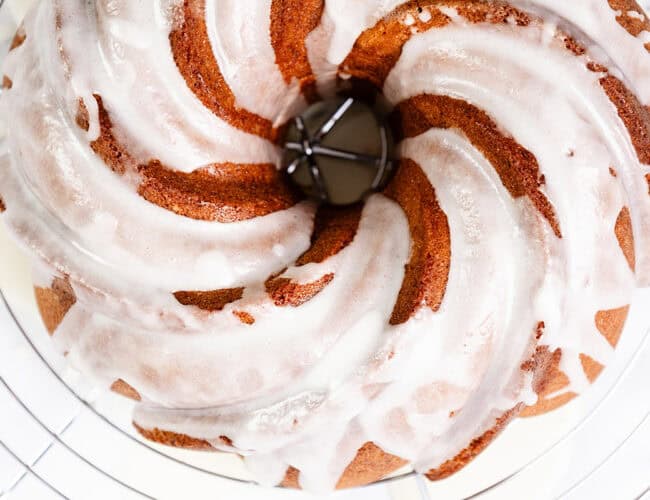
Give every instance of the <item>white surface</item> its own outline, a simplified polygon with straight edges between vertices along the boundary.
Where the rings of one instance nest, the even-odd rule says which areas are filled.
[[[309,495],[279,490],[263,490],[257,487],[221,479],[180,464],[165,454],[199,463],[205,469],[219,469],[218,457],[177,452],[140,444],[108,424],[100,415],[123,412],[122,420],[112,415],[119,428],[133,436],[125,403],[105,392],[96,393],[66,370],[62,361],[52,349],[35,313],[26,277],[25,265],[1,233],[0,238],[0,285],[5,291],[9,285],[17,312],[24,319],[39,350],[57,372],[92,404],[87,407],[56,377],[32,348],[15,324],[4,304],[0,303],[0,497],[15,499],[81,498],[143,498],[134,489],[157,498],[304,499]],[[650,388],[650,346],[648,339],[624,373],[606,371],[602,385],[616,385],[594,414],[566,440],[530,468],[480,498],[556,498],[563,495],[572,499],[636,499],[650,484]],[[471,468],[483,467],[511,455],[527,456],[526,449],[539,441],[539,436],[526,436],[536,428],[532,421],[521,421],[512,426]],[[415,479],[409,479],[400,483],[378,486],[332,495],[336,499],[414,499],[426,497]],[[468,488],[466,476],[460,475],[445,482],[428,486],[431,498],[460,498]],[[564,435],[567,423],[555,415],[538,425],[543,429],[557,425],[557,434]],[[7,6],[19,15],[25,2],[9,1]],[[570,412],[565,412],[566,422],[572,419]],[[627,346],[631,353],[636,344]]]

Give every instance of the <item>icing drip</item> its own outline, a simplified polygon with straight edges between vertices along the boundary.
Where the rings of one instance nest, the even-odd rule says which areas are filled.
[[[319,492],[370,481],[408,462],[433,479],[445,478],[473,457],[520,411],[531,416],[584,392],[613,354],[635,286],[650,283],[650,222],[648,117],[650,69],[645,16],[621,0],[479,2],[382,0],[306,2],[303,20],[293,0],[263,0],[254,7],[232,0],[167,0],[155,2],[57,0],[40,2],[26,21],[2,70],[5,85],[0,112],[13,118],[7,140],[9,154],[0,160],[0,207],[5,224],[35,257],[38,301],[53,338],[73,366],[139,403],[133,417],[138,429],[149,439],[178,446],[238,452],[262,483],[298,486]],[[380,89],[391,108],[401,166],[385,193],[373,195],[362,205],[335,210],[298,199],[276,168],[280,155],[275,143],[285,121],[312,100],[362,85]],[[379,472],[362,469],[363,462],[382,464]]]

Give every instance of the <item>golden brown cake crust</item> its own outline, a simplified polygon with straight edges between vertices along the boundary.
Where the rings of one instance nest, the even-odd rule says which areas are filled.
[[[25,42],[26,38],[26,33],[23,26],[20,26],[17,30],[11,42],[9,48],[9,52],[21,46]]]
[[[38,307],[42,318],[48,332],[53,335],[56,329],[72,306],[76,303],[76,297],[68,279],[55,278],[50,288],[35,287],[35,295]]]
[[[580,359],[582,368],[590,383],[593,383],[598,377],[601,373],[605,366],[599,363],[589,356],[584,354],[580,354]]]
[[[358,451],[355,457],[345,470],[338,482],[336,488],[342,489],[365,485],[375,482],[385,477],[400,468],[406,465],[407,461],[385,452],[371,441],[363,445]],[[287,488],[299,489],[299,470],[293,467],[289,467],[283,480],[280,485]]]
[[[403,209],[409,223],[412,244],[410,260],[405,269],[405,276],[390,321],[392,325],[405,323],[424,304],[432,310],[437,311],[441,304],[446,290],[451,262],[451,236],[447,218],[437,202],[435,190],[418,164],[410,159],[402,159],[395,176],[385,191],[386,195],[396,201]]]
[[[624,207],[618,215],[615,227],[615,233],[621,249],[626,259],[631,270],[635,271],[636,262],[633,233],[632,221],[628,207]]]
[[[245,311],[233,311],[233,314],[243,323],[247,325],[253,325],[256,321],[253,315]]]
[[[313,263],[322,263],[328,258],[337,254],[352,242],[357,232],[363,208],[362,204],[356,204],[348,207],[322,206],[316,212],[310,247],[296,262],[297,267]]]
[[[617,109],[618,114],[628,131],[640,162],[650,166],[650,111],[639,102],[637,98],[625,85],[621,80],[612,75],[608,75],[600,80],[600,84],[610,99]]]
[[[532,153],[516,142],[513,138],[502,133],[497,125],[485,112],[468,102],[443,95],[431,95],[423,94],[406,100],[397,105],[390,118],[390,122],[395,136],[399,140],[417,136],[433,128],[445,129],[452,128],[462,131],[471,143],[486,157],[500,177],[504,186],[514,198],[526,196],[548,222],[556,235],[561,238],[561,230],[552,205],[540,189],[543,181],[537,160]]]
[[[293,467],[289,467],[286,472],[284,478],[280,484],[281,487],[296,489],[300,489],[299,476],[300,473],[299,470]]]
[[[642,31],[650,31],[650,22],[643,8],[642,9],[636,0],[607,0],[613,11],[617,12],[616,20],[620,25],[634,37],[638,36]],[[650,50],[650,43],[645,43],[646,50]]]
[[[598,330],[606,339],[612,347],[616,347],[618,343],[627,319],[629,313],[630,305],[619,308],[605,311],[601,311],[596,314],[595,322]]]
[[[271,24],[270,29],[271,41],[276,57],[276,62],[287,84],[295,78],[299,81],[301,90],[307,101],[311,103],[320,100],[316,84],[316,79],[309,61],[306,44],[306,38],[320,23],[324,8],[324,0],[273,0],[271,7]]]
[[[533,387],[539,398],[535,405],[524,408],[518,416],[528,417],[542,414],[555,409],[565,404],[575,397],[575,393],[570,392],[556,396],[552,398],[548,398],[549,395],[561,390],[569,384],[569,379],[559,368],[562,351],[559,349],[551,352],[547,346],[541,346],[536,349],[535,354],[532,360],[524,364],[523,368],[526,369],[526,364],[531,363],[534,367],[534,378]]]
[[[189,173],[174,171],[164,166],[156,159],[145,165],[141,165],[138,169],[143,178],[138,193],[150,202],[180,215],[200,220],[212,220],[224,223],[228,223],[246,220],[266,215],[292,207],[302,199],[302,195],[290,183],[285,173],[278,171],[273,164],[213,164]]]
[[[567,403],[577,395],[573,392],[566,392],[550,398],[548,396],[562,390],[569,385],[569,379],[560,369],[560,363],[563,352],[559,349],[551,353],[546,345],[537,348],[535,356],[531,362],[536,366],[534,384],[534,388],[539,397],[538,401],[535,405],[525,408],[521,413],[521,417],[529,417],[539,415],[554,410]],[[594,320],[598,331],[605,337],[612,347],[616,347],[622,333],[629,311],[629,304],[615,309],[597,311]],[[624,207],[618,216],[614,230],[621,250],[632,270],[635,268],[634,240],[631,220],[628,207]],[[588,356],[581,354],[580,359],[585,374],[591,382],[595,381],[605,367]]]
[[[368,442],[360,448],[352,462],[348,465],[338,483],[337,488],[341,489],[364,485],[380,480],[398,469],[406,465],[407,461],[393,455],[387,453],[372,442]]]
[[[137,401],[141,401],[142,398],[137,390],[123,380],[118,378],[111,386],[112,391],[130,399]]]
[[[364,485],[380,480],[400,468],[406,465],[407,461],[385,452],[373,443],[368,442],[359,449],[355,457],[346,468],[337,484],[337,489],[341,489]],[[194,438],[184,435],[158,429],[147,430],[133,423],[137,431],[147,439],[168,446],[204,451],[218,451],[208,441]],[[299,471],[293,467],[289,467],[280,485],[287,488],[299,489]],[[225,446],[233,446],[233,442],[225,436],[220,437]]]
[[[419,15],[424,7],[443,5],[457,9],[458,13],[470,22],[475,23],[487,22],[500,24],[512,18],[518,26],[527,26],[531,21],[527,14],[509,5],[499,2],[485,2],[477,0],[415,0],[401,5],[382,19],[374,26],[363,32],[356,41],[350,53],[339,67],[339,75],[346,75],[357,90],[354,94],[362,94],[370,88],[381,89],[388,75],[400,58],[404,46],[412,37],[414,32],[421,33],[430,29],[443,27],[452,20],[437,8],[429,9],[430,17],[424,20]],[[409,14],[415,22],[411,25],[407,25],[401,21]]]
[[[450,18],[436,9],[431,11],[432,18],[426,22],[420,21],[418,14],[420,8],[420,3],[424,4],[433,2],[410,2],[398,8],[375,25],[362,33],[355,43],[350,53],[339,67],[340,73],[350,76],[353,82],[369,83],[377,89],[381,89],[388,75],[399,59],[404,45],[413,35],[411,28],[417,29],[421,32],[434,27],[441,27],[450,22]],[[411,14],[415,20],[415,25],[407,26],[401,21],[406,14]]]
[[[303,284],[294,283],[290,278],[273,277],[266,281],[265,286],[267,292],[270,296],[276,306],[282,307],[287,306],[297,307],[309,301],[322,291],[334,278],[334,273],[328,273],[314,282]]]
[[[174,295],[178,302],[184,305],[197,307],[203,310],[214,312],[223,310],[225,306],[241,299],[244,293],[244,288],[234,288],[232,289],[225,289],[203,292],[195,292],[183,291],[175,292]]]
[[[443,463],[440,467],[433,469],[426,473],[426,477],[432,481],[446,478],[453,474],[464,467],[486,448],[499,434],[510,421],[518,415],[523,405],[520,405],[507,412],[497,419],[496,423],[493,427],[477,438],[476,438],[463,450],[453,458]]]
[[[93,96],[97,103],[100,129],[100,136],[91,143],[91,148],[104,162],[112,171],[120,175],[124,174],[128,170],[135,169],[135,162],[127,150],[115,137],[113,133],[113,124],[108,113],[105,108],[101,96],[95,94]],[[77,125],[84,130],[88,131],[89,127],[89,118],[86,104],[80,98],[76,118]]]
[[[152,203],[183,216],[199,220],[212,220],[224,223],[243,221],[290,208],[303,199],[302,193],[290,183],[286,174],[280,171],[272,164],[243,164],[223,163],[206,166],[188,173],[171,170],[156,159],[139,166],[126,147],[118,140],[113,131],[114,125],[101,97],[94,95],[98,108],[100,127],[100,137],[91,143],[91,147],[110,169],[120,175],[130,172],[138,172],[142,179],[138,191],[141,196]],[[77,125],[84,130],[89,130],[89,118],[87,105],[79,98],[76,119]]]
[[[557,393],[569,385],[569,379],[560,369],[560,362],[563,354],[560,348],[550,353],[548,346],[539,346],[537,350],[535,356],[531,362],[535,365],[535,371],[534,388],[539,397],[538,401],[535,405],[524,408],[519,416],[528,417],[540,415],[561,407],[577,395],[573,392],[565,392],[551,398],[547,396]],[[598,330],[612,346],[616,347],[622,333],[629,311],[629,305],[616,309],[600,311],[595,315],[594,321]],[[588,356],[581,354],[580,359],[585,374],[592,383],[600,374],[604,367]]]
[[[244,109],[237,107],[235,97],[224,78],[220,70],[211,47],[205,21],[205,0],[185,0],[181,9],[183,22],[171,32],[169,37],[175,62],[181,74],[189,87],[203,104],[219,117],[235,127],[245,131],[273,141],[278,140],[281,135],[281,131],[273,127],[271,121],[261,117]]]
[[[178,434],[168,431],[161,430],[156,428],[150,430],[142,428],[135,423],[133,423],[134,426],[139,433],[148,440],[161,444],[173,447],[196,450],[203,451],[215,451],[215,449],[208,441],[194,438],[182,434]]]
[[[310,248],[295,261],[298,267],[313,263],[320,263],[337,254],[352,242],[357,232],[363,206],[359,204],[346,207],[323,206],[316,212]],[[298,284],[287,278],[282,277],[283,271],[270,277],[265,283],[265,289],[276,306],[282,307],[287,306],[297,307],[309,301],[329,285],[335,277],[334,273],[329,273],[310,283]],[[182,305],[192,305],[208,311],[222,311],[226,305],[239,301],[243,296],[245,288],[236,288],[203,292],[181,291],[173,293],[175,297]],[[255,319],[251,314],[244,311],[233,311],[243,324],[255,324]]]

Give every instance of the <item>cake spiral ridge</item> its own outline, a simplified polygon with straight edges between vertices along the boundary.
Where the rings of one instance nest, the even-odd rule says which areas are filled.
[[[409,462],[432,479],[444,478],[470,461],[516,415],[532,416],[556,408],[587,389],[614,354],[635,288],[650,282],[650,22],[634,0],[533,1],[259,0],[254,5],[236,0],[159,0],[150,2],[50,0],[39,3],[17,35],[3,70],[2,116],[11,116],[6,155],[0,161],[0,204],[7,227],[34,256],[36,296],[48,331],[73,366],[137,400],[133,422],[144,436],[167,444],[240,453],[261,482],[320,490],[370,483]],[[392,109],[387,119],[398,142],[398,170],[386,189],[360,204],[341,208],[318,206],[298,193],[280,169],[280,143],[287,121],[312,102],[343,93],[371,99],[379,92]]]

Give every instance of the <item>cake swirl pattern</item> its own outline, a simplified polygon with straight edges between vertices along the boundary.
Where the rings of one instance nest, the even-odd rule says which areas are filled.
[[[320,491],[372,482],[408,463],[436,480],[463,468],[514,416],[533,416],[558,407],[586,389],[613,356],[635,288],[650,282],[650,22],[633,0],[534,1],[260,0],[253,8],[238,0],[162,0],[154,2],[49,0],[41,2],[18,33],[3,71],[2,115],[13,117],[0,170],[1,217],[20,242],[34,255],[36,297],[47,329],[73,366],[138,402],[133,424],[146,437],[169,445],[240,453],[259,481]],[[373,100],[378,91],[390,106],[389,123],[398,142],[399,168],[385,191],[356,206],[335,209],[303,199],[280,170],[280,140],[287,121],[310,103],[342,92]]]

